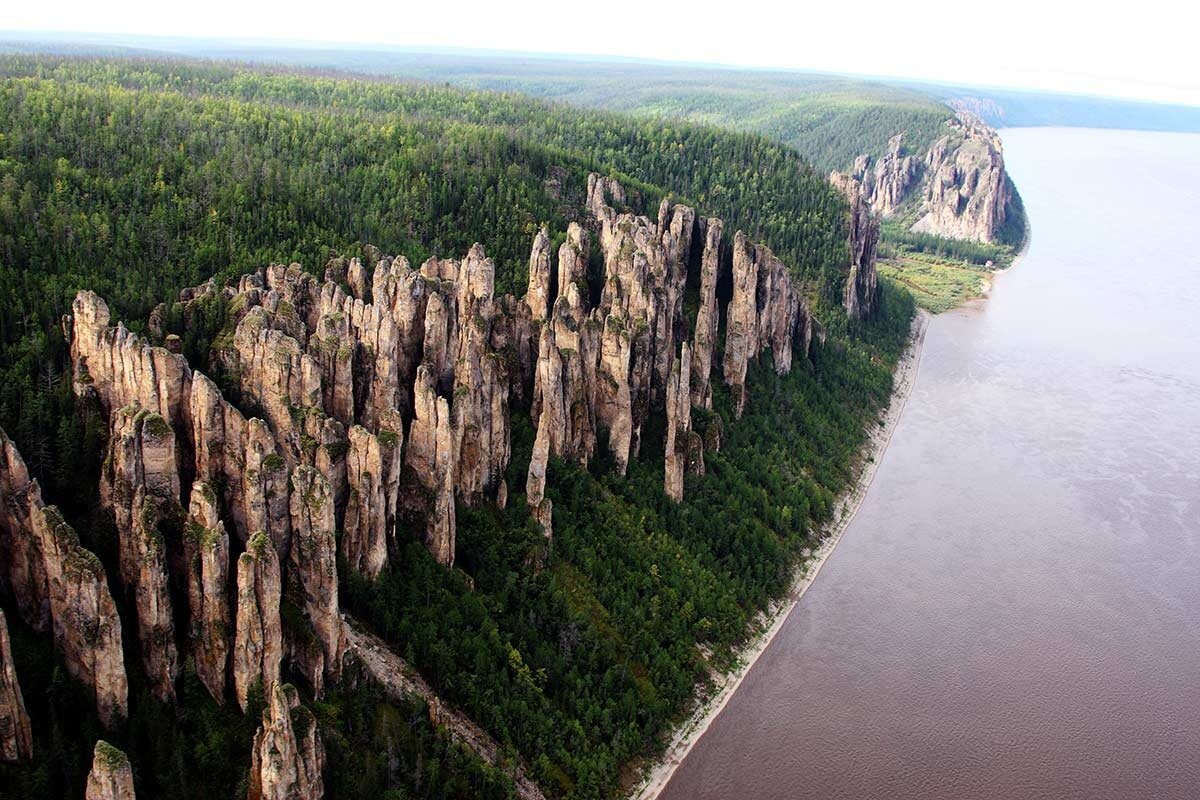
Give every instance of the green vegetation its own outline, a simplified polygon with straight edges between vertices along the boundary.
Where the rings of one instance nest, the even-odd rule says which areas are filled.
[[[944,121],[952,115],[951,109],[924,93],[860,79],[816,74],[688,67],[666,64],[609,63],[602,69],[591,63],[544,59],[393,54],[382,67],[349,53],[325,58],[330,66],[367,72],[386,70],[389,74],[450,82],[472,88],[513,91],[577,105],[664,119],[681,119],[761,134],[793,146],[823,174],[833,169],[846,169],[860,153],[882,154],[891,136],[904,131],[907,148],[922,152],[940,135]],[[293,59],[307,63],[306,55]]]
[[[644,430],[642,451],[622,479],[600,455],[589,469],[553,462],[547,489],[555,508],[555,536],[548,551],[520,496],[533,438],[527,410],[515,410],[509,508],[458,509],[458,570],[443,570],[416,541],[374,585],[344,575],[343,604],[398,649],[441,692],[526,762],[551,797],[610,798],[630,763],[652,754],[712,666],[726,666],[754,614],[787,587],[794,565],[854,473],[858,451],[889,397],[892,369],[910,329],[912,297],[888,283],[881,315],[869,324],[849,323],[836,304],[846,255],[844,203],[792,149],[756,135],[550,106],[524,98],[421,85],[339,79],[188,63],[0,58],[0,423],[13,435],[45,488],[116,576],[115,537],[83,486],[95,486],[105,427],[70,391],[66,347],[58,323],[76,289],[93,288],[109,300],[115,316],[135,326],[181,287],[293,259],[317,272],[332,254],[370,256],[366,241],[418,261],[431,253],[460,254],[478,240],[497,261],[497,291],[523,293],[530,241],[543,222],[558,235],[581,211],[586,174],[592,168],[621,175],[639,209],[652,211],[669,190],[765,241],[795,269],[829,333],[812,360],[781,378],[762,365],[751,368],[748,413],[737,421],[719,387],[714,412],[696,414],[699,431],[725,439],[702,478],[689,477],[684,504],[663,497],[661,420]],[[505,778],[457,749],[430,727],[419,703],[393,707],[364,687],[310,702],[330,752],[329,797],[506,797]],[[142,797],[229,798],[241,795],[255,718],[213,704],[190,671],[182,681],[178,709],[160,707],[144,688],[131,657],[131,721],[111,740],[129,754]],[[0,774],[21,796],[78,797],[97,729],[84,700],[58,701],[46,683],[56,672],[47,639],[17,663],[23,679],[30,670],[38,761]],[[167,328],[184,332],[183,351],[198,364],[217,346],[231,309],[217,301],[187,312],[168,308]]]
[[[307,50],[296,47],[257,48],[210,42],[193,49],[195,55],[441,82],[470,88],[520,93],[558,102],[652,118],[679,119],[765,135],[794,147],[822,174],[848,167],[860,153],[882,154],[890,137],[905,131],[907,147],[922,153],[941,133],[942,124],[953,112],[928,92],[857,78],[814,73],[778,72],[621,61],[574,60],[534,56],[514,57],[465,53],[447,54],[407,52],[390,49],[385,53],[368,48]],[[173,44],[187,51],[187,42]]]
[[[497,291],[523,293],[528,247],[540,223],[560,232],[580,212],[588,170],[615,171],[653,207],[667,187],[768,243],[789,263],[835,298],[845,250],[841,200],[789,149],[761,138],[684,124],[669,125],[544,106],[528,99],[428,86],[296,76],[186,63],[9,57],[0,60],[0,355],[0,424],[15,438],[43,483],[71,498],[76,466],[85,465],[103,431],[91,417],[74,414],[60,321],[77,289],[92,288],[108,300],[115,315],[137,328],[156,304],[213,275],[220,280],[275,262],[297,261],[319,271],[332,252],[361,256],[364,241],[419,262],[431,254],[461,254],[479,240],[498,263]],[[184,350],[194,352],[209,344],[190,334]]]
[[[966,301],[982,296],[986,282],[990,280],[989,270],[966,262],[957,262],[921,253],[902,253],[893,258],[878,261],[879,274],[904,286],[914,297],[918,305],[933,313],[939,313],[956,307]]]

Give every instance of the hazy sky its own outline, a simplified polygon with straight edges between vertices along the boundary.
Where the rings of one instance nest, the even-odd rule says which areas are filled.
[[[53,0],[9,3],[0,18],[0,29],[76,31],[422,45],[607,55],[896,76],[961,83],[1068,91],[1200,105],[1200,50],[1195,39],[1200,14],[1189,0],[1138,0],[1134,2],[1031,0],[936,2],[932,0],[818,0],[814,3],[756,0],[677,2],[618,2],[434,0],[344,0],[318,3],[217,0],[179,3],[168,0]]]

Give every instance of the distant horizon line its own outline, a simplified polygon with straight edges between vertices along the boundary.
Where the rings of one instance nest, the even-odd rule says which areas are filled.
[[[920,87],[948,90],[999,92],[1037,96],[1054,96],[1164,108],[1200,109],[1200,102],[1163,101],[1125,95],[1109,95],[1063,89],[1044,89],[1003,84],[966,84],[940,79],[829,70],[817,68],[748,65],[735,63],[663,59],[650,57],[472,47],[448,45],[392,44],[376,41],[358,43],[334,40],[292,39],[256,36],[193,36],[178,34],[153,34],[33,29],[0,29],[0,42],[24,41],[29,44],[41,43],[121,46],[134,49],[137,41],[167,43],[171,42],[250,47],[265,50],[301,49],[327,51],[403,52],[413,54],[446,55],[477,57],[525,58],[547,61],[621,64],[626,65],[665,66],[698,70],[703,69],[765,74],[773,73],[849,79],[920,91]],[[174,52],[167,50],[158,52],[220,60],[220,56],[205,56],[192,52]],[[935,97],[931,99],[946,103],[944,99]]]

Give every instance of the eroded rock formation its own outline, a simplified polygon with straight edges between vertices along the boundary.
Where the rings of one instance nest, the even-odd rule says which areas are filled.
[[[50,629],[68,672],[94,691],[98,715],[103,723],[112,728],[128,715],[128,686],[121,648],[121,622],[108,587],[105,571],[97,556],[82,546],[77,535],[55,506],[45,506],[36,481],[31,480],[23,458],[4,432],[0,430],[0,552],[5,556],[6,582],[25,621],[36,630]]]
[[[80,544],[78,537],[55,506],[45,506],[32,515],[33,529],[41,542],[50,590],[51,616],[57,646],[71,675],[92,688],[95,692],[97,711],[102,723],[111,728],[128,715],[128,683],[123,659],[121,622],[108,587],[105,571],[98,558]]]
[[[879,291],[876,264],[876,251],[880,235],[879,223],[864,197],[861,185],[853,177],[834,172],[830,176],[831,183],[846,196],[850,206],[848,244],[850,263],[843,294],[843,305],[848,316],[854,319],[863,319],[873,314],[879,303]]]
[[[254,738],[247,800],[318,800],[324,796],[323,772],[325,758],[316,720],[308,709],[301,705],[296,688],[287,684],[275,684],[269,689],[260,727]]]
[[[0,761],[17,761],[32,758],[33,747],[31,726],[18,680],[12,655],[7,621],[4,612],[0,609]]]
[[[704,246],[700,270],[700,301],[694,331],[694,346],[692,351],[691,380],[691,404],[708,409],[712,409],[712,396],[711,381],[712,363],[718,336],[719,313],[716,292],[721,275],[721,242],[723,231],[723,221],[716,218],[702,219]]]
[[[290,643],[293,657],[318,696],[323,688],[323,675],[335,680],[340,673],[344,646],[339,610],[333,497],[329,482],[319,471],[303,465],[294,471],[291,478],[291,507],[293,538],[290,554],[290,590],[307,623],[307,631],[288,631],[290,637],[297,637],[302,641]],[[302,646],[313,641],[316,647]]]
[[[283,649],[280,607],[282,588],[279,562],[273,546],[264,533],[258,532],[251,537],[237,564],[237,606],[235,640],[232,658],[232,677],[237,700],[243,711],[247,709],[251,691],[258,684],[265,692],[279,680]]]
[[[226,675],[232,629],[227,592],[229,578],[230,544],[224,523],[219,517],[216,490],[207,482],[196,482],[192,488],[183,539],[189,616],[189,637],[197,675],[218,704],[224,702],[226,691]]]
[[[666,407],[667,425],[664,449],[664,466],[665,470],[664,491],[667,496],[676,502],[682,501],[684,492],[684,474],[688,461],[689,450],[692,446],[690,383],[690,370],[692,359],[689,345],[685,342],[681,348],[681,353],[674,358],[666,392]]]
[[[167,562],[166,527],[171,526],[179,532],[183,516],[179,503],[180,484],[173,429],[160,414],[129,405],[114,413],[111,418],[109,446],[101,475],[100,490],[101,503],[113,512],[118,538],[119,564],[122,581],[134,608],[143,666],[155,696],[164,703],[174,701],[174,682],[179,672],[179,659],[175,641]]]
[[[753,243],[740,231],[735,234],[732,261],[733,289],[727,312],[727,327],[723,369],[725,382],[733,394],[737,416],[743,412],[747,398],[745,383],[749,361],[767,348],[771,349],[774,369],[779,375],[789,372],[795,351],[806,358],[811,341],[811,320],[808,309],[787,268],[767,247]]]
[[[545,477],[552,457],[588,464],[603,437],[619,472],[638,456],[649,416],[666,417],[664,491],[677,502],[683,498],[685,473],[703,474],[705,446],[719,447],[719,425],[705,425],[706,442],[692,428],[692,405],[712,408],[711,376],[721,313],[717,288],[728,268],[733,276],[723,371],[741,412],[749,363],[770,348],[772,367],[782,374],[807,353],[814,326],[797,283],[780,259],[739,232],[728,248],[721,219],[698,218],[693,208],[664,199],[653,218],[629,211],[626,192],[616,180],[592,175],[588,187],[589,228],[572,222],[554,262],[549,229],[539,230],[531,246],[529,290],[523,298],[495,296],[495,265],[476,244],[460,259],[431,257],[415,271],[406,260],[371,251],[366,261],[333,259],[321,281],[294,265],[272,265],[220,287],[213,281],[179,294],[185,319],[190,303],[221,301],[228,310],[228,327],[216,337],[209,363],[231,395],[185,361],[178,346],[158,348],[111,321],[107,304],[89,291],[78,294],[68,319],[77,393],[107,416],[111,432],[102,496],[117,522],[121,578],[134,603],[143,666],[159,698],[170,701],[181,658],[192,656],[203,684],[221,702],[231,688],[242,709],[258,684],[272,703],[284,662],[318,694],[340,674],[345,645],[338,598],[337,558],[369,579],[378,576],[401,549],[399,536],[419,535],[435,559],[448,567],[455,562],[456,503],[507,502],[513,404],[528,404],[537,428],[525,489],[532,515],[550,537],[553,512]],[[104,589],[102,570],[42,507],[37,485],[4,449],[0,510],[7,583],[19,585],[22,616],[59,628],[55,606],[82,606],[107,632],[87,663],[72,630],[62,634],[78,674],[95,687],[111,720],[125,713],[119,622]],[[68,592],[56,578],[65,557],[46,553],[47,540],[93,570],[74,570]],[[683,315],[689,268],[699,269],[700,303],[694,322]],[[592,239],[603,262],[603,286],[588,286]],[[167,341],[166,314],[158,311],[150,329]],[[277,785],[272,759],[263,759],[263,786]],[[172,614],[172,585],[188,606]],[[172,619],[188,621],[177,648]],[[97,675],[119,671],[109,686]]]
[[[932,145],[925,158],[926,180],[922,198],[923,215],[912,225],[912,230],[955,238],[991,242],[995,240],[1005,221],[1009,188],[1003,160],[1001,140],[995,131],[968,115],[960,114],[957,120],[949,125],[949,132]]]
[[[346,503],[340,552],[349,566],[369,577],[376,577],[388,563],[388,536],[396,520],[396,505],[399,488],[402,445],[402,426],[397,419],[393,429],[382,431],[378,437],[357,424],[349,430],[349,447],[346,459],[347,480],[350,494]]]
[[[50,628],[50,592],[41,544],[34,532],[32,515],[44,506],[38,482],[31,478],[25,463],[13,442],[0,429],[0,557],[0,580],[4,581],[15,600],[19,613],[26,623],[36,630],[44,632]]]
[[[135,800],[135,794],[132,769],[128,758],[124,752],[102,740],[98,740],[94,748],[93,764],[88,776],[84,800]]]
[[[893,137],[885,154],[873,162],[869,155],[859,156],[849,176],[861,184],[864,201],[871,210],[884,218],[899,217],[911,222],[911,231],[952,238],[988,242],[995,241],[1005,222],[1010,191],[1004,166],[1002,144],[996,132],[968,113],[961,112],[953,119],[947,121],[944,135],[934,142],[923,156],[904,154],[902,133]]]

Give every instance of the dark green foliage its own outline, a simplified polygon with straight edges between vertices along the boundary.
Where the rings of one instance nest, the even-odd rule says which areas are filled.
[[[536,778],[550,794],[583,798],[611,797],[625,764],[650,755],[712,666],[726,666],[755,612],[787,588],[800,548],[816,545],[811,526],[828,518],[835,495],[849,484],[859,449],[890,395],[892,367],[905,342],[913,310],[911,297],[888,287],[881,320],[834,332],[811,368],[799,363],[789,376],[776,376],[764,360],[749,372],[751,399],[743,419],[733,420],[727,395],[718,387],[715,414],[697,414],[698,431],[721,420],[727,441],[719,454],[707,454],[707,475],[688,478],[684,502],[676,506],[662,495],[661,431],[646,431],[641,457],[630,464],[627,477],[613,475],[602,452],[588,469],[552,460],[547,492],[554,502],[554,537],[548,551],[525,511],[523,496],[514,492],[507,510],[459,508],[458,565],[475,583],[470,591],[460,575],[440,569],[416,541],[373,585],[349,575],[341,601],[421,670],[437,689],[530,763]],[[527,417],[516,416],[509,486],[523,486],[533,433]]]
[[[102,737],[127,753],[132,761],[138,796],[206,800],[244,796],[250,744],[259,716],[253,713],[244,716],[235,709],[217,707],[188,665],[180,682],[179,706],[175,711],[161,705],[146,691],[131,690],[130,720],[118,731],[106,732],[95,717],[92,691],[70,678],[53,651],[51,639],[24,628],[12,613],[8,615],[16,669],[33,727],[35,760],[28,764],[0,765],[0,798],[82,798],[96,740]]]
[[[484,763],[430,723],[428,707],[416,698],[397,703],[390,701],[376,687],[365,685],[354,691],[335,690],[311,706],[319,725],[326,753],[326,796],[330,798],[383,798],[387,800],[406,798],[504,800],[515,796],[510,778]]]
[[[796,559],[852,474],[857,451],[891,390],[890,373],[912,314],[911,298],[889,288],[880,320],[851,326],[836,306],[846,237],[843,201],[788,148],[757,136],[548,106],[527,99],[429,86],[337,79],[180,62],[80,61],[13,57],[0,64],[0,300],[0,423],[14,436],[54,502],[76,497],[65,509],[115,577],[115,537],[79,485],[93,485],[105,434],[97,414],[73,401],[59,319],[80,287],[96,289],[133,326],[184,286],[294,259],[317,272],[332,253],[367,255],[364,241],[417,261],[432,253],[457,256],[478,240],[497,261],[497,291],[523,293],[530,240],[543,222],[557,235],[580,216],[587,171],[617,173],[651,214],[669,189],[768,243],[801,277],[831,335],[810,366],[799,362],[786,378],[755,365],[747,416],[736,422],[719,387],[715,413],[697,415],[697,430],[722,427],[727,441],[702,478],[688,477],[685,503],[674,505],[662,496],[661,421],[648,423],[641,455],[624,478],[613,475],[602,444],[590,468],[553,462],[548,489],[555,506],[555,536],[549,547],[525,510],[523,488],[533,435],[526,411],[515,409],[509,509],[459,509],[457,570],[437,566],[413,537],[389,571],[369,585],[343,572],[343,604],[393,644],[435,687],[526,762],[549,795],[587,798],[612,797],[629,762],[651,754],[711,666],[726,666],[754,614],[787,586]],[[330,749],[330,797],[503,797],[510,790],[502,776],[464,755],[424,722],[419,703],[392,708],[363,686],[312,705]],[[163,709],[143,690],[132,658],[131,723],[113,739],[130,754],[142,796],[216,799],[241,795],[256,717],[215,706],[189,670],[181,681],[179,710]],[[95,731],[86,700],[69,704],[73,721],[41,700],[33,705],[39,761],[2,774],[33,796],[78,797]],[[230,309],[219,299],[189,308],[165,306],[163,322],[195,365],[220,348]],[[127,625],[127,652],[136,653],[134,626]],[[33,680],[39,699],[57,696]]]
[[[80,60],[13,56],[0,58],[0,357],[0,423],[16,440],[43,482],[79,462],[78,444],[91,434],[72,412],[65,344],[58,324],[76,290],[89,287],[108,299],[115,316],[138,329],[155,305],[212,276],[223,279],[275,262],[298,261],[316,272],[333,252],[361,255],[363,241],[419,262],[431,254],[460,255],[476,240],[497,262],[497,292],[524,293],[529,244],[539,224],[561,233],[570,219],[580,218],[588,170],[622,173],[652,214],[667,187],[726,220],[729,232],[741,227],[764,240],[799,273],[835,288],[846,257],[843,201],[788,148],[758,137],[684,123],[671,124],[549,106],[524,98],[416,84],[324,78],[183,62]],[[195,327],[167,317],[191,357],[206,351],[221,328],[224,309],[214,308]]]

